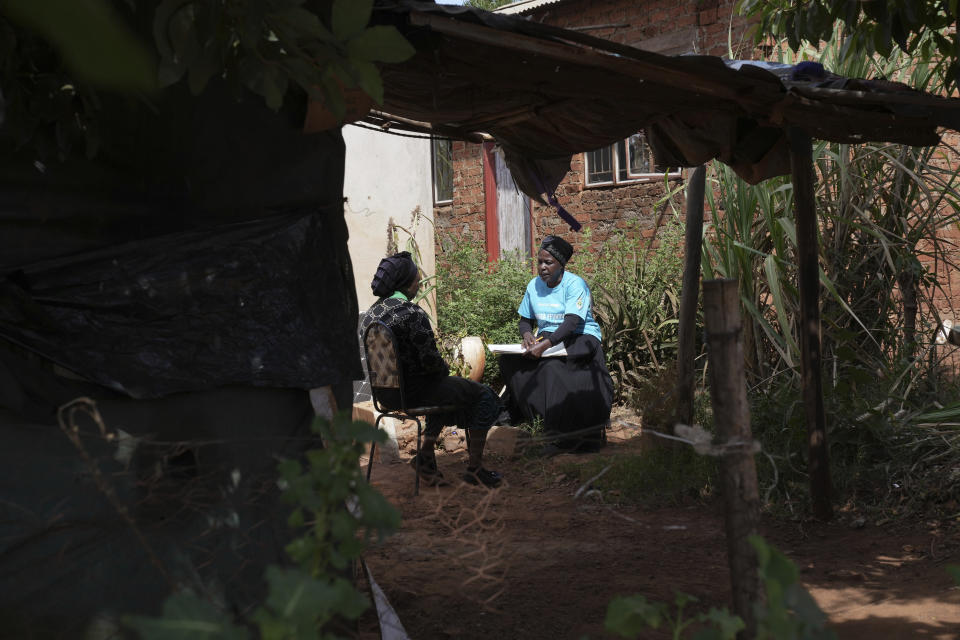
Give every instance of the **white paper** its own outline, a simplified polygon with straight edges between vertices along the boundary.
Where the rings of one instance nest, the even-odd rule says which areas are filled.
[[[522,354],[526,352],[522,345],[518,343],[516,344],[487,344],[487,349],[496,354]],[[565,347],[562,343],[557,345],[553,345],[544,352],[540,357],[566,356],[567,354]]]

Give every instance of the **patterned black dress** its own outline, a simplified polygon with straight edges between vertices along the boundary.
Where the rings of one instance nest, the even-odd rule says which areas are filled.
[[[499,399],[489,387],[461,377],[449,375],[449,368],[439,352],[429,317],[419,306],[404,299],[390,297],[381,299],[372,305],[363,318],[360,330],[361,337],[372,322],[383,322],[392,330],[396,339],[404,384],[404,393],[409,404],[419,406],[453,404],[463,406],[463,410],[451,413],[427,416],[425,435],[437,437],[445,426],[456,425],[464,429],[485,430],[494,424],[500,409]],[[399,406],[399,397],[392,400],[388,397],[382,398],[388,405]]]

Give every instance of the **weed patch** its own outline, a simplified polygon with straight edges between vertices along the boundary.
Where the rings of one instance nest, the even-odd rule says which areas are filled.
[[[566,474],[577,478],[582,483],[599,475],[592,483],[592,489],[597,490],[604,501],[612,503],[641,504],[648,506],[673,506],[706,500],[714,495],[717,479],[717,463],[713,459],[696,454],[691,447],[676,447],[670,446],[653,448],[638,455],[617,454],[610,457],[597,457],[584,464],[572,462],[563,464],[560,469]]]

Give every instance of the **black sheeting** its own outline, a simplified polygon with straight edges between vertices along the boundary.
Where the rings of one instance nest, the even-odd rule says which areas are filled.
[[[216,81],[201,96],[192,97],[182,85],[165,92],[151,107],[119,98],[104,98],[101,149],[91,160],[75,147],[62,159],[43,159],[40,147],[12,148],[9,140],[0,134],[0,187],[0,338],[30,349],[92,381],[141,399],[232,384],[306,389],[346,383],[362,375],[354,329],[358,312],[342,206],[344,144],[339,130],[309,135],[302,134],[303,107],[293,95],[279,114],[267,109],[260,97],[241,93]]]
[[[206,230],[171,234],[24,267],[0,284],[0,335],[96,382],[136,398],[157,397],[176,392],[235,384],[308,389],[359,377],[358,359],[352,320],[357,314],[343,219],[318,212],[301,212]]]

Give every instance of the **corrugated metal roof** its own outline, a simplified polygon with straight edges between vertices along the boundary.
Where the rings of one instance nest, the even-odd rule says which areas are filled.
[[[520,14],[548,5],[557,4],[565,0],[518,0],[508,5],[506,5],[495,10],[496,13],[513,14]]]

